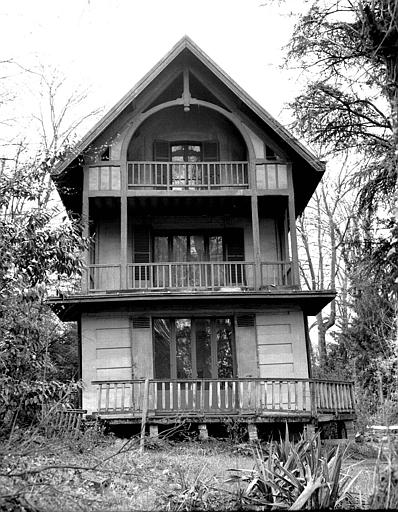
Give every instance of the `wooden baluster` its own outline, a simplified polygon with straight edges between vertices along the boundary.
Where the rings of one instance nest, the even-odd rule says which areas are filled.
[[[302,391],[303,409],[303,410],[307,411],[308,410],[306,392],[306,385],[305,381],[301,381]]]
[[[232,384],[232,394],[231,405],[232,409],[235,409],[236,407],[236,381],[233,381]]]
[[[349,405],[351,410],[355,409],[354,408],[355,400],[354,393],[354,389],[352,384],[350,384],[348,385],[349,397]]]
[[[344,410],[348,409],[348,405],[347,392],[346,386],[343,384],[342,383],[343,395]]]
[[[275,392],[274,387],[275,383],[273,380],[271,383],[271,392],[272,406],[273,411],[275,408]]]
[[[262,381],[263,389],[263,408],[266,409],[268,408],[268,404],[267,387],[267,383],[266,381]]]
[[[115,382],[113,386],[114,390],[114,410],[116,413],[117,407],[117,398],[118,384],[116,383]]]
[[[204,398],[205,392],[204,394],[205,388],[205,383],[203,380],[200,384],[200,410],[203,414],[204,412]]]
[[[188,389],[189,383],[187,382],[185,382],[185,404],[186,408],[189,408],[189,387]]]
[[[122,387],[121,402],[121,411],[124,412],[125,406],[125,391],[126,383],[122,383]]]
[[[239,408],[241,412],[243,410],[244,398],[244,385],[243,381],[240,381],[239,384]]]
[[[337,391],[337,384],[332,383],[331,385],[332,387],[332,397],[333,405],[333,409],[337,414],[338,408]]]
[[[289,381],[287,381],[287,406],[288,410],[291,410],[291,382]]]
[[[298,381],[294,381],[294,399],[295,409],[297,412],[298,408]]]
[[[198,383],[194,382],[192,384],[192,392],[193,408],[194,412],[196,409],[196,398],[197,388],[197,384]]]
[[[174,383],[172,382],[170,382],[170,410],[173,410],[174,408]]]
[[[221,390],[220,381],[217,381],[217,401],[218,409],[221,409]]]
[[[249,380],[247,383],[247,401],[248,407],[251,411],[252,407],[252,381]]]
[[[337,385],[338,397],[338,403],[339,411],[343,410],[342,397],[342,387],[340,383]]]
[[[109,399],[110,387],[110,383],[107,383],[106,386],[106,396],[105,411],[108,412],[109,410]]]
[[[224,381],[224,392],[225,404],[225,408],[228,409],[229,407],[229,389],[228,382],[226,381]]]
[[[279,381],[279,409],[283,409],[283,390],[282,381]]]
[[[213,408],[213,387],[214,383],[215,382],[211,381],[209,383],[209,410],[211,411]]]
[[[167,383],[163,382],[161,384],[162,402],[162,410],[165,410],[166,408],[166,384]]]
[[[102,383],[100,383],[98,389],[98,412],[102,411],[101,410],[102,394],[102,392],[103,387]]]
[[[180,411],[181,409],[181,384],[179,381],[177,384],[177,410]]]

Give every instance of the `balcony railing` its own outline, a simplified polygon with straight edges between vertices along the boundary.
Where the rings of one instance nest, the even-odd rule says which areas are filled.
[[[265,415],[275,415],[298,414],[315,416],[321,413],[354,413],[354,405],[353,384],[348,382],[332,381],[323,381],[308,379],[235,378],[231,379],[150,380],[146,388],[144,380],[92,381],[97,388],[97,414],[125,414],[141,416],[144,400],[147,400],[149,413],[155,416],[175,414],[223,414],[232,413]]]
[[[281,261],[277,262],[273,261],[267,262],[261,262],[261,286],[291,286],[296,283],[294,282],[292,270],[292,263],[289,261]]]
[[[178,289],[209,290],[213,290],[232,287],[237,288],[253,288],[254,270],[254,263],[246,262],[183,262],[181,263],[164,263],[132,264],[128,265],[128,288],[140,290]]]
[[[121,264],[108,264],[104,265],[98,264],[92,264],[94,265],[89,265],[87,275],[87,291],[94,291],[117,290],[122,288],[121,283]]]
[[[234,189],[249,188],[249,183],[248,162],[237,161],[209,162],[200,162],[190,163],[141,161],[133,162],[127,162],[128,186],[131,189],[137,188],[141,189],[146,188],[164,190],[201,190]]]
[[[118,264],[93,264],[88,266],[83,283],[84,292],[96,292],[126,289],[141,291],[191,290],[227,291],[252,290],[259,288],[268,288],[292,286],[296,284],[292,274],[292,265],[290,261],[261,262],[261,283],[255,283],[255,264],[251,262],[173,262],[128,264],[126,270],[127,278],[126,282],[122,282],[122,266]],[[70,289],[68,293],[77,293],[76,289]]]

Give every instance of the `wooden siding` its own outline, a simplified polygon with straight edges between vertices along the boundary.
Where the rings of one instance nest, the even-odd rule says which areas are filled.
[[[260,377],[269,378],[280,378],[284,377],[291,378],[295,377],[302,378],[308,378],[308,364],[306,354],[304,323],[303,313],[299,311],[276,311],[257,315],[256,322],[257,344],[258,353],[259,373]]]

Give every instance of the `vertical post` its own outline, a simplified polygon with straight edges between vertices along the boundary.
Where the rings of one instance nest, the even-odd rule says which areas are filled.
[[[289,190],[288,205],[288,211],[289,223],[290,237],[292,256],[292,260],[293,280],[292,284],[300,286],[299,271],[299,267],[298,252],[297,243],[296,222],[295,220],[296,216],[295,211],[294,192],[292,174],[292,166],[290,163],[287,170],[288,172],[288,186]]]
[[[247,428],[248,430],[249,442],[258,441],[258,436],[257,425],[253,423],[248,423]]]
[[[208,438],[208,434],[207,425],[205,424],[200,424],[198,425],[199,433],[199,439],[203,441],[207,440]]]
[[[82,208],[83,230],[83,237],[88,239],[89,235],[89,197],[88,193],[89,187],[89,167],[85,166],[83,169],[83,201]],[[89,267],[83,271],[82,278],[82,291],[88,294],[89,290],[89,280],[90,272]],[[83,260],[88,267],[90,262],[90,253],[89,249],[84,251]]]
[[[261,276],[261,260],[260,237],[259,221],[258,208],[258,198],[256,194],[252,190],[251,202],[252,224],[253,247],[254,257],[255,272],[254,273],[254,288],[259,289],[262,283]]]
[[[142,411],[141,432],[140,437],[140,453],[143,453],[144,449],[145,439],[145,432],[147,413],[148,407],[149,385],[149,379],[145,379],[144,388],[143,398]]]
[[[121,193],[120,200],[121,204],[120,221],[120,262],[121,266],[120,281],[120,289],[127,289],[127,239],[128,231],[127,200],[127,171],[126,162],[121,162],[120,170],[121,174]]]

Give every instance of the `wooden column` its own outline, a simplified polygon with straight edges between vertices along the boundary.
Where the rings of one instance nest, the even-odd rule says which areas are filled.
[[[127,249],[128,227],[127,202],[127,167],[126,162],[121,162],[120,170],[121,174],[121,192],[120,201],[121,205],[120,220],[120,258],[121,270],[120,279],[121,277],[120,288],[123,289],[127,289]]]
[[[289,229],[290,231],[290,240],[292,255],[291,253],[292,261],[292,269],[293,277],[292,284],[300,286],[299,266],[298,253],[297,241],[296,224],[296,220],[293,183],[292,174],[292,166],[290,163],[288,166],[288,185],[289,189],[288,206]]]
[[[258,441],[258,434],[257,425],[253,423],[248,423],[247,428],[248,430],[249,442]]]
[[[253,191],[251,198],[252,227],[253,245],[254,261],[255,267],[254,278],[255,276],[254,285],[255,289],[259,289],[262,283],[261,274],[261,260],[260,237],[259,221],[258,208],[258,196]]]
[[[87,238],[89,235],[89,198],[88,194],[89,186],[89,167],[85,166],[83,169],[83,197],[82,210],[83,232],[83,237]],[[88,293],[89,289],[89,268],[83,270],[81,287],[83,292]],[[84,251],[83,260],[87,266],[87,268],[90,263],[90,253],[89,249]]]

